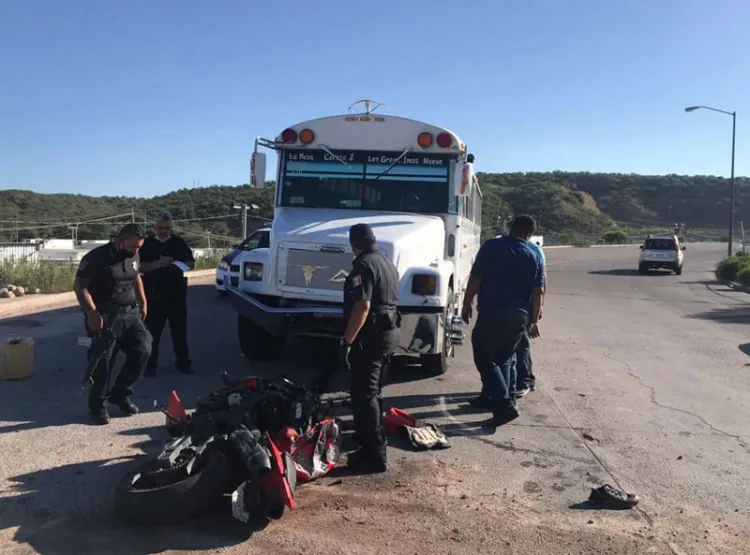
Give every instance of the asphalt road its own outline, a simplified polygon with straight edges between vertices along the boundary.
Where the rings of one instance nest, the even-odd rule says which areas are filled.
[[[189,378],[173,371],[166,336],[160,376],[141,381],[137,393],[143,413],[133,418],[116,418],[108,428],[87,426],[84,398],[77,394],[84,348],[75,346],[82,322],[73,309],[0,320],[0,337],[23,335],[36,338],[36,376],[24,382],[0,382],[0,552],[7,554],[268,553],[654,553],[675,555],[750,552],[750,406],[750,296],[714,283],[711,271],[724,252],[722,245],[688,244],[684,274],[637,274],[637,247],[548,249],[549,292],[539,338],[532,346],[539,389],[519,402],[522,418],[490,435],[474,424],[487,416],[467,409],[465,403],[479,388],[468,344],[458,349],[453,370],[446,377],[426,379],[414,366],[395,368],[386,393],[389,405],[409,410],[415,417],[439,424],[453,442],[451,450],[413,453],[395,439],[391,448],[392,473],[378,478],[330,478],[298,488],[299,509],[252,536],[223,518],[175,529],[137,530],[120,525],[111,511],[111,488],[138,455],[157,451],[165,437],[153,400],[164,401],[174,387],[188,404],[218,384],[218,373],[227,369],[232,375],[284,372],[312,379],[324,364],[323,346],[302,342],[292,345],[281,364],[249,364],[238,352],[232,308],[207,285],[191,287],[190,338],[198,374]],[[618,512],[593,511],[584,504],[591,485],[615,484],[643,498],[637,510]],[[344,376],[333,385],[344,388]]]

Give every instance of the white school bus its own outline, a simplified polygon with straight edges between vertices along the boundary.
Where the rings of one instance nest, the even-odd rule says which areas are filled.
[[[347,239],[350,225],[367,222],[375,232],[379,250],[395,264],[399,273],[399,309],[402,315],[401,339],[397,353],[418,355],[429,374],[442,374],[449,368],[455,345],[463,342],[459,310],[473,262],[480,245],[482,196],[467,147],[455,133],[434,124],[372,112],[371,101],[359,101],[366,106],[364,112],[336,115],[297,123],[285,128],[274,140],[257,138],[251,164],[251,182],[256,188],[265,186],[266,155],[259,148],[273,148],[278,154],[274,216],[268,246],[243,253],[235,263],[241,268],[238,286],[226,285],[238,314],[238,333],[242,352],[251,359],[272,360],[280,355],[288,336],[341,337],[344,327],[342,314],[344,281],[352,267],[353,254]]]

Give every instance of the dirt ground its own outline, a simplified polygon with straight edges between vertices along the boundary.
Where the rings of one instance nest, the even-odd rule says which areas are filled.
[[[218,372],[227,369],[238,375],[284,371],[304,377],[314,358],[309,348],[292,349],[281,365],[247,364],[237,350],[231,305],[216,296],[210,282],[191,288],[191,343],[198,374],[186,378],[170,368],[168,356],[160,376],[141,382],[137,398],[143,412],[135,418],[115,418],[107,428],[89,427],[76,383],[80,375],[80,315],[72,308],[0,320],[0,334],[33,336],[37,342],[37,374],[28,381],[0,384],[0,555],[299,554],[356,554],[693,555],[738,555],[750,552],[750,515],[747,456],[748,387],[746,333],[750,318],[744,299],[728,298],[733,292],[713,291],[702,282],[714,261],[714,251],[693,252],[692,269],[679,279],[611,273],[631,262],[623,249],[584,249],[567,253],[550,250],[549,267],[556,286],[545,314],[545,335],[534,352],[540,378],[538,391],[521,400],[522,417],[492,435],[476,429],[475,421],[484,417],[463,407],[476,392],[477,379],[468,348],[461,348],[453,370],[446,377],[425,379],[404,369],[387,388],[387,404],[408,410],[417,418],[437,423],[454,444],[450,450],[415,453],[393,443],[389,450],[392,471],[375,477],[331,476],[297,488],[297,509],[255,532],[223,513],[175,527],[144,528],[123,525],[112,511],[113,486],[142,456],[158,451],[164,438],[163,417],[152,405],[176,389],[188,405],[218,384]],[[644,499],[635,511],[597,511],[584,504],[589,487],[608,482],[621,485]],[[664,342],[663,329],[683,331]],[[710,310],[720,311],[720,323]]]
[[[432,458],[421,466],[401,461],[401,472],[382,477],[328,478],[300,489],[300,507],[281,521],[260,532],[251,544],[253,552],[286,554],[309,553],[353,555],[378,553],[399,554],[511,554],[542,555],[553,554],[634,554],[741,553],[748,536],[721,522],[695,527],[688,517],[680,534],[660,529],[658,521],[652,525],[636,511],[615,513],[592,510],[572,511],[567,518],[545,507],[542,496],[527,493],[517,494],[500,487],[492,492],[480,487],[476,469],[455,467]]]

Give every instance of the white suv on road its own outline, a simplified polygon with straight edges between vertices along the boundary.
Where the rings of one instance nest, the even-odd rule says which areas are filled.
[[[677,275],[681,275],[683,267],[685,246],[681,246],[677,236],[669,234],[662,235],[649,235],[640,247],[641,250],[639,258],[639,272],[644,274],[653,269],[667,269],[673,271]]]

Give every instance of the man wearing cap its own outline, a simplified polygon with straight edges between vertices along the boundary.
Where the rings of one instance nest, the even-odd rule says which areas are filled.
[[[372,229],[367,224],[356,224],[349,229],[349,241],[355,256],[351,273],[347,276],[344,286],[344,315],[347,321],[345,332],[340,342],[339,361],[350,370],[351,400],[356,431],[355,437],[360,446],[359,450],[348,457],[347,467],[353,470],[365,472],[383,472],[387,470],[386,442],[383,423],[382,389],[385,379],[385,369],[398,342],[400,321],[398,310],[398,272],[395,266],[376,249],[376,239]]]
[[[173,262],[180,262],[189,269],[194,269],[195,260],[191,249],[184,239],[172,233],[172,217],[167,211],[157,217],[153,226],[153,235],[147,238],[140,252],[142,271],[150,308],[149,314],[146,324],[153,337],[152,353],[146,369],[146,376],[155,376],[158,363],[161,336],[168,319],[173,349],[176,358],[175,365],[180,372],[187,374],[192,373],[187,340],[187,279],[179,267]]]
[[[95,424],[106,424],[110,421],[106,403],[117,404],[125,415],[138,414],[138,407],[130,400],[134,385],[143,373],[151,352],[151,336],[143,322],[147,314],[147,302],[140,272],[138,251],[143,244],[145,233],[138,224],[129,224],[124,226],[113,240],[88,252],[80,261],[74,284],[74,291],[85,316],[85,327],[91,338],[104,329],[110,330],[114,340],[108,347],[91,375],[92,382],[89,395],[89,409],[92,420]],[[126,360],[112,388],[108,391],[110,379],[110,358],[115,349],[125,353]]]

